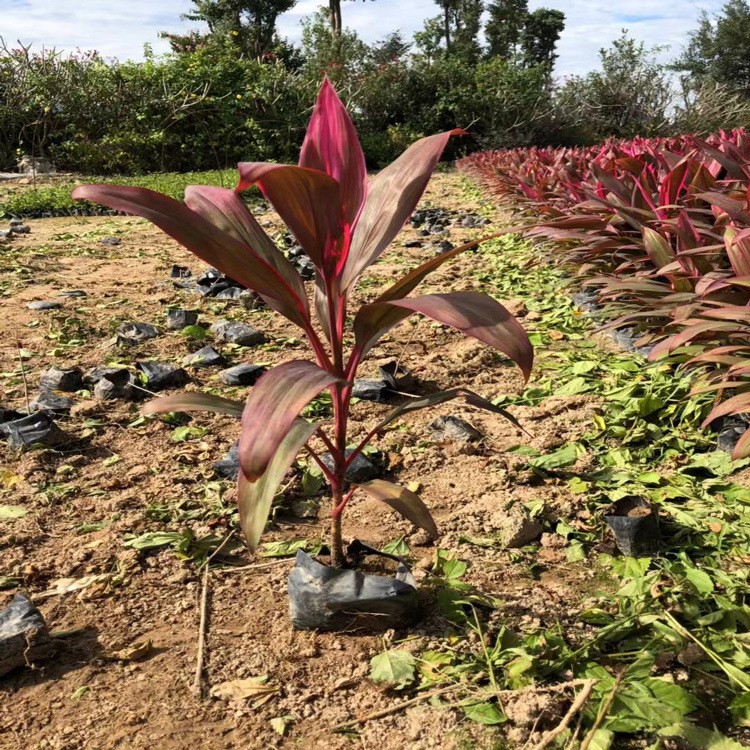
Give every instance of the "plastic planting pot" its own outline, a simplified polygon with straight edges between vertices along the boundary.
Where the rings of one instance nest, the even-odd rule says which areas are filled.
[[[415,581],[408,567],[401,558],[379,551],[356,541],[349,546],[348,555],[357,559],[367,555],[375,555],[394,560],[397,564],[395,577],[364,574],[360,570],[332,568],[317,561],[301,550],[297,551],[296,564],[288,578],[288,591],[292,624],[296,629],[328,631],[378,630],[400,627],[413,623],[419,616],[418,594]]]
[[[624,555],[635,557],[644,557],[653,555],[658,551],[660,540],[658,517],[654,507],[642,498],[635,496],[627,496],[617,501],[610,509],[609,513],[603,517],[613,531],[618,548]]]

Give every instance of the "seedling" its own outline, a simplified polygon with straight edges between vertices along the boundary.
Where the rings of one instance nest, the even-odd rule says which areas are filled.
[[[341,517],[355,490],[345,479],[346,469],[381,429],[404,414],[461,397],[471,404],[508,417],[504,411],[470,390],[453,388],[400,405],[373,427],[347,456],[349,416],[353,380],[362,361],[384,334],[417,312],[475,338],[510,357],[529,378],[534,352],[524,329],[505,308],[489,296],[471,291],[409,296],[427,275],[478,241],[451,250],[421,264],[355,313],[351,324],[354,346],[345,346],[352,292],[363,273],[381,256],[413,212],[449,139],[463,131],[455,130],[423,138],[412,145],[397,160],[368,181],[363,151],[348,113],[327,79],[322,85],[297,166],[266,163],[239,163],[239,181],[235,190],[205,186],[188,186],[184,203],[145,188],[108,185],[80,186],[72,196],[148,219],[196,255],[261,296],[268,306],[302,329],[316,361],[295,359],[268,370],[255,384],[245,404],[205,394],[181,394],[158,399],[147,404],[146,413],[203,409],[242,415],[238,499],[241,527],[251,551],[256,549],[270,512],[273,497],[297,454],[305,448],[319,466],[331,488],[331,558],[336,567],[344,564]],[[313,313],[301,276],[250,214],[239,193],[257,184],[316,267]],[[435,537],[438,529],[418,494],[390,482],[378,479],[358,486]],[[333,431],[321,422],[308,422],[299,415],[306,406],[326,390],[332,395]],[[316,437],[332,455],[332,468],[328,468],[310,443]]]

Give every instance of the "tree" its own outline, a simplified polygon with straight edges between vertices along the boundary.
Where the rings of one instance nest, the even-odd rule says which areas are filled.
[[[750,4],[745,0],[728,0],[718,14],[712,17],[705,11],[700,15],[698,28],[690,34],[689,42],[681,57],[671,67],[687,74],[688,79],[696,90],[705,82],[710,81],[721,84],[750,97]]]
[[[481,18],[484,7],[483,0],[435,0],[442,10],[441,16],[427,20],[424,31],[415,36],[418,45],[425,50],[429,48],[434,52],[435,42],[439,45],[443,43],[446,54],[456,56],[468,61],[477,61],[481,51],[478,37],[481,26]]]
[[[494,0],[489,8],[489,19],[484,30],[488,45],[487,53],[489,57],[499,57],[505,61],[518,57],[526,68],[544,64],[551,73],[557,58],[556,46],[565,25],[565,15],[560,10],[541,8],[528,13],[528,0]]]
[[[655,136],[664,132],[668,124],[668,115],[674,96],[667,69],[656,58],[663,48],[657,47],[649,49],[624,33],[609,48],[600,50],[601,70],[593,71],[584,76],[571,78],[558,91],[556,97],[556,112],[563,125],[581,130],[589,141],[597,141],[608,137],[629,138],[637,136]]]
[[[343,29],[342,21],[341,0],[328,0],[329,6],[329,19],[332,33],[336,36],[340,36]]]
[[[539,65],[545,65],[551,71],[557,58],[556,46],[565,25],[565,16],[563,12],[555,9],[540,8],[527,15],[521,41],[524,63],[528,67]]]
[[[168,38],[174,50],[179,52],[190,51],[203,44],[221,40],[229,43],[236,47],[240,55],[257,58],[261,58],[273,48],[277,40],[276,33],[276,23],[278,16],[295,6],[297,0],[192,0],[195,9],[182,15],[184,19],[203,22],[208,25],[209,33],[192,32],[186,35],[179,35],[164,33],[163,37]]]
[[[528,0],[494,0],[489,7],[489,19],[485,27],[485,36],[488,44],[487,53],[489,57],[499,57],[504,60],[508,60],[514,57],[518,51],[528,15]]]
[[[376,64],[387,64],[396,61],[401,61],[407,54],[411,48],[411,44],[405,41],[400,31],[390,32],[384,39],[377,42],[371,46],[370,53],[371,60]]]

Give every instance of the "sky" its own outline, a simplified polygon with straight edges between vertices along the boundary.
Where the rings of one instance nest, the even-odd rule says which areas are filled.
[[[106,56],[124,59],[142,59],[144,43],[149,43],[157,53],[168,50],[168,44],[157,36],[161,30],[178,31],[197,26],[178,17],[192,7],[189,0],[0,0],[0,35],[9,46],[19,40],[36,48],[43,46],[66,50],[96,49]],[[650,45],[668,45],[670,49],[661,56],[666,60],[679,54],[691,29],[695,28],[700,11],[718,12],[725,0],[542,0],[530,0],[529,8],[550,7],[562,10],[566,15],[566,28],[558,46],[559,58],[555,74],[560,77],[584,73],[597,65],[599,49],[618,37],[623,28],[628,28],[633,37]],[[365,41],[372,42],[382,38],[391,31],[400,29],[407,38],[422,27],[425,19],[438,13],[434,0],[377,0],[373,2],[344,2],[343,7],[344,24],[357,31]],[[295,8],[280,18],[279,29],[282,36],[297,42],[301,35],[301,19],[316,10],[321,0],[300,0]]]

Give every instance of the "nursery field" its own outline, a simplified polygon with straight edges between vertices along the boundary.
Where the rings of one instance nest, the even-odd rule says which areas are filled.
[[[226,369],[244,363],[266,368],[308,354],[297,327],[243,297],[200,296],[194,284],[207,267],[144,220],[116,215],[28,219],[29,230],[0,247],[0,409],[24,410],[40,393],[40,377],[51,368],[79,368],[86,377],[67,392],[53,391],[59,436],[54,446],[18,453],[0,441],[0,609],[22,591],[39,607],[52,634],[53,652],[0,678],[0,748],[72,750],[219,748],[518,750],[522,748],[726,750],[750,746],[750,611],[747,606],[750,529],[750,460],[717,449],[717,432],[701,427],[716,393],[694,391],[695,378],[675,360],[647,361],[643,354],[622,348],[574,298],[579,283],[549,261],[551,251],[512,234],[496,238],[440,267],[422,284],[421,293],[482,289],[518,318],[535,347],[536,362],[528,385],[510,360],[444,326],[416,317],[381,338],[359,376],[379,380],[379,366],[395,360],[414,377],[395,390],[364,393],[351,410],[354,443],[410,393],[426,395],[461,385],[507,409],[521,427],[458,400],[405,415],[380,432],[358,469],[408,486],[430,509],[440,532],[434,541],[404,518],[357,494],[348,506],[344,534],[408,559],[419,587],[422,619],[402,631],[318,633],[291,629],[285,583],[297,548],[318,552],[331,522],[320,470],[303,455],[288,473],[257,554],[249,554],[239,534],[234,482],[214,470],[238,439],[239,423],[232,416],[140,415],[142,400],[155,386],[142,363],[157,362],[185,369],[173,388],[244,399],[247,388],[227,383]],[[434,176],[412,221],[359,285],[355,302],[369,301],[405,272],[448,248],[528,220],[495,205],[495,195],[470,177],[446,170]],[[652,502],[658,512],[662,547],[655,557],[626,557],[619,552],[603,517],[615,502],[632,495]],[[141,373],[118,397],[104,400],[93,367]],[[284,225],[273,211],[253,205],[253,214],[283,247]],[[227,341],[219,322],[245,323],[260,332],[251,340]],[[198,321],[168,329],[169,310],[197,311]],[[302,414],[330,418],[331,400],[321,395]],[[133,341],[128,323],[150,324],[157,335]],[[221,359],[184,361],[209,345]],[[690,275],[674,260],[670,282]],[[28,309],[35,300],[58,303],[45,310]],[[190,267],[191,275],[172,276],[173,266]],[[718,244],[710,237],[686,250]],[[195,682],[200,649],[204,668]]]

